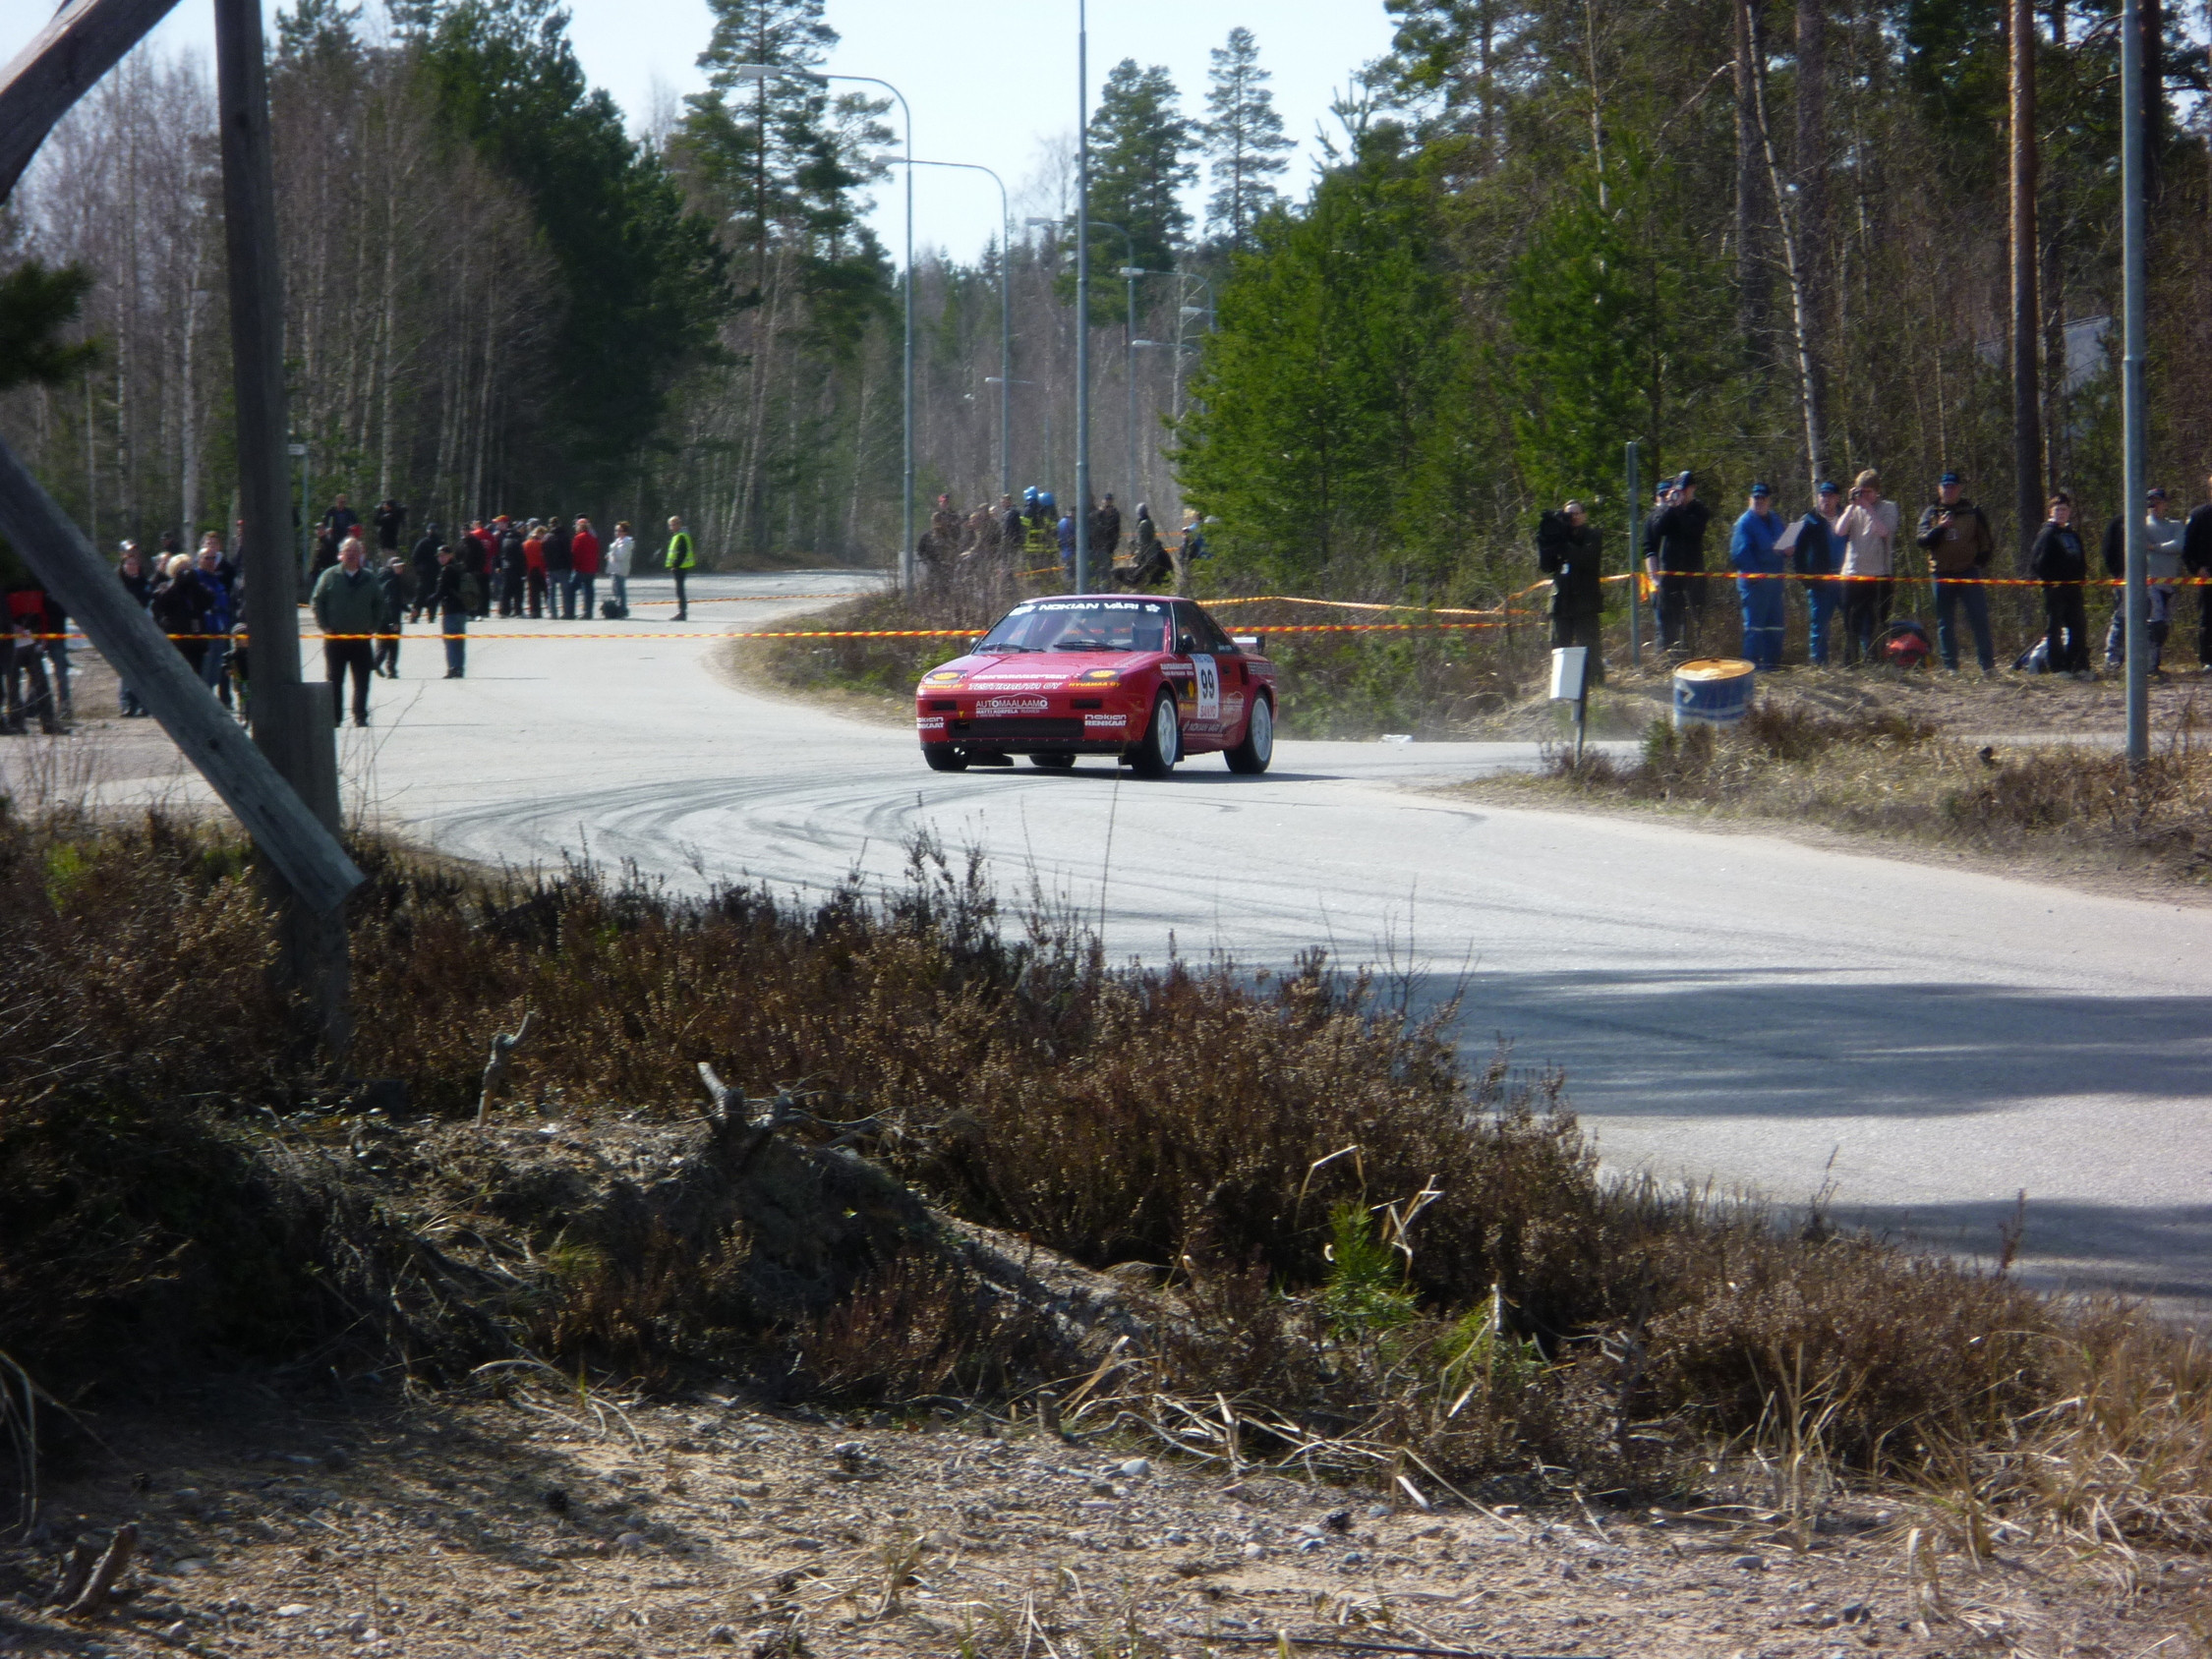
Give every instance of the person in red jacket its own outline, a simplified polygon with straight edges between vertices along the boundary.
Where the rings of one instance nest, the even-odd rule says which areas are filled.
[[[588,621],[595,613],[596,579],[601,566],[602,545],[587,517],[577,517],[570,544],[571,568],[568,583],[570,593],[580,597],[580,614]]]
[[[480,617],[490,616],[493,588],[491,577],[497,564],[497,535],[480,519],[473,522],[468,533],[469,549],[464,561],[469,573],[476,577],[480,605],[475,614]]]
[[[548,575],[544,547],[544,527],[539,521],[531,520],[523,543],[526,576],[528,616],[533,619],[542,618],[548,598]]]

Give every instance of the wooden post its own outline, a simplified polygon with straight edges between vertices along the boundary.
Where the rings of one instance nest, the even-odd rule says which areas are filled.
[[[53,126],[84,93],[171,10],[176,0],[70,0],[0,74],[0,200],[8,196]]]
[[[332,724],[322,689],[303,683],[298,637],[298,590],[289,546],[290,497],[283,373],[283,312],[261,0],[215,0],[218,94],[246,594],[256,741],[277,771],[328,829],[337,830],[338,809]],[[285,979],[312,1000],[329,1047],[341,1054],[349,1038],[347,944],[342,916],[313,906],[275,871]]]

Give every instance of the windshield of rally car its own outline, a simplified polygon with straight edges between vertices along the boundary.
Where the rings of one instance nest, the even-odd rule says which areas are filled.
[[[985,653],[1045,652],[1049,651],[1150,652],[1167,651],[1172,617],[1170,605],[1162,600],[1101,600],[1038,601],[1017,607],[990,630],[976,649]]]

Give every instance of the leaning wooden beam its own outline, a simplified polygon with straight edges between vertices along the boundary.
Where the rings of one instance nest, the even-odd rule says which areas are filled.
[[[316,913],[331,914],[365,879],[343,848],[216,700],[83,536],[5,443],[0,441],[0,533],[7,539],[229,807],[295,893]]]
[[[177,0],[69,0],[39,33],[0,72],[0,200],[9,195],[51,129],[80,98],[172,9]]]

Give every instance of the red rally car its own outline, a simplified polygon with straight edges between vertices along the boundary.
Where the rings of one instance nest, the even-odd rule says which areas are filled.
[[[1070,768],[1080,755],[1113,756],[1144,777],[1164,777],[1184,756],[1219,750],[1233,772],[1262,773],[1272,757],[1275,672],[1254,637],[1232,639],[1198,604],[1187,599],[1074,595],[1035,599],[1014,607],[967,654],[924,674],[916,690],[917,728],[924,759],[933,771],[959,772],[972,765],[1009,765],[1014,754],[1025,754],[1040,768]]]

